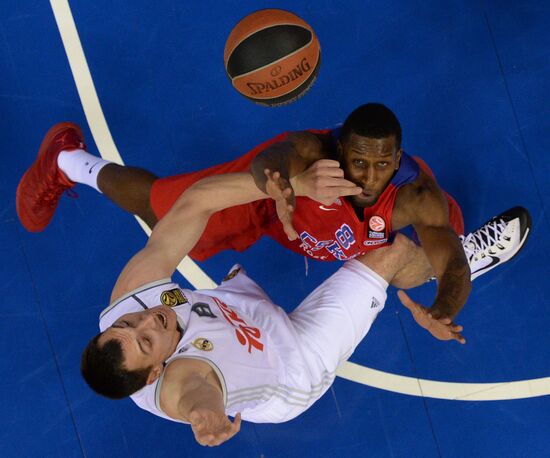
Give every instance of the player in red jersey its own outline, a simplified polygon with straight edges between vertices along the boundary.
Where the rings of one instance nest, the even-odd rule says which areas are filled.
[[[412,311],[416,321],[438,338],[464,340],[451,331],[452,321],[464,304],[470,292],[472,279],[514,256],[523,245],[529,232],[530,220],[526,209],[515,208],[498,216],[461,240],[463,225],[460,209],[454,200],[443,192],[424,163],[405,154],[401,148],[401,127],[392,112],[381,104],[368,104],[360,107],[349,116],[342,129],[284,133],[260,145],[236,160],[201,171],[160,179],[147,171],[112,164],[88,153],[79,127],[70,123],[57,124],[47,133],[35,162],[22,178],[17,190],[17,212],[24,226],[31,231],[42,231],[51,219],[62,193],[76,182],[88,184],[104,194],[124,209],[139,216],[152,228],[186,189],[201,178],[224,173],[252,170],[257,185],[263,190],[265,168],[280,172],[284,180],[288,180],[298,197],[289,196],[289,203],[297,209],[281,225],[272,200],[258,201],[224,210],[212,216],[202,237],[189,256],[201,261],[224,249],[243,251],[263,235],[269,235],[290,249],[319,260],[345,260],[391,243],[393,231],[413,225],[422,245],[415,260],[392,284],[402,288],[419,285],[434,275],[438,278],[438,294],[430,309],[417,304],[401,291],[400,299]]]

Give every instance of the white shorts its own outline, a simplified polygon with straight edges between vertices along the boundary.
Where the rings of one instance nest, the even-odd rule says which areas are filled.
[[[245,414],[249,421],[276,423],[292,419],[306,410],[327,391],[334,379],[337,366],[347,359],[367,333],[379,312],[383,309],[386,298],[387,281],[356,260],[346,262],[341,268],[318,287],[289,315],[271,301],[265,292],[243,272],[214,290],[211,294],[222,299],[256,323],[260,323],[262,329],[269,330],[271,343],[276,346],[281,374],[281,381],[278,387],[279,395],[270,397],[264,404]],[[259,308],[257,302],[263,299]],[[207,290],[200,293],[210,294]]]
[[[376,317],[384,307],[387,296],[386,290],[389,285],[383,278],[357,260],[350,260],[317,288],[289,315],[307,361],[311,363],[312,375],[322,378],[323,374],[335,372],[339,364],[348,359],[369,330]]]

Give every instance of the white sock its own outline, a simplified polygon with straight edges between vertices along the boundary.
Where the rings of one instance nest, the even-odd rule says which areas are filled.
[[[97,178],[101,169],[110,162],[80,149],[76,150],[66,151],[60,151],[57,161],[58,166],[70,180],[74,182],[88,185],[101,192],[97,184]]]

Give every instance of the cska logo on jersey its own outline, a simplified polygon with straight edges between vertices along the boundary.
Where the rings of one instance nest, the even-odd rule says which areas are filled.
[[[260,341],[261,333],[259,329],[248,325],[243,319],[239,317],[237,313],[224,303],[217,298],[213,298],[227,322],[229,322],[235,329],[236,337],[240,344],[244,346],[248,344],[248,353],[251,353],[252,347],[262,352],[264,348],[264,344]]]

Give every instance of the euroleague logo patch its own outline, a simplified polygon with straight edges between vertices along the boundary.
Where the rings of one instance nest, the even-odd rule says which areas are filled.
[[[184,304],[188,302],[187,298],[183,294],[180,289],[175,288],[167,291],[163,291],[160,296],[161,303],[167,306],[172,307]]]
[[[369,226],[371,230],[378,232],[384,231],[384,230],[386,226],[384,219],[379,216],[375,215],[370,218],[369,222]]]

